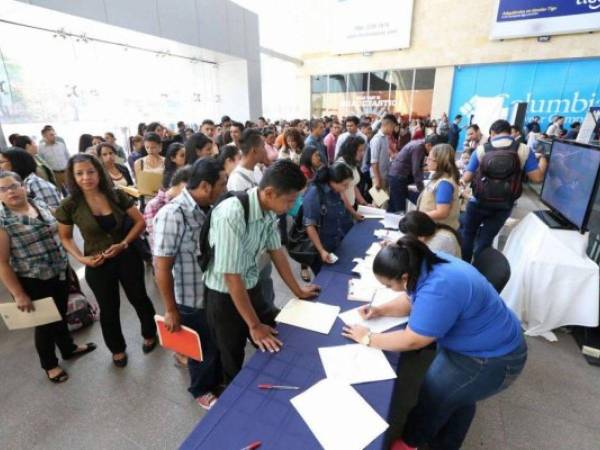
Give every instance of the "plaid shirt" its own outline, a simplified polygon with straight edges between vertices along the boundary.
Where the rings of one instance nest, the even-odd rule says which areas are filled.
[[[41,201],[52,209],[56,209],[60,204],[62,197],[58,190],[54,185],[38,176],[34,173],[32,173],[24,179],[24,183],[28,193],[36,199]]]
[[[174,257],[173,272],[175,300],[178,304],[195,308],[204,308],[202,272],[198,260],[200,253],[199,238],[201,228],[206,216],[200,207],[191,196],[185,188],[180,195],[176,197],[159,211],[154,220],[154,237],[153,256]]]
[[[144,209],[143,215],[146,225],[146,231],[147,231],[150,248],[153,248],[154,236],[154,219],[160,209],[168,203],[169,199],[166,194],[165,190],[161,189],[153,199],[148,202]]]
[[[4,229],[10,238],[10,265],[17,276],[44,280],[48,280],[58,276],[62,279],[66,278],[67,256],[57,237],[57,222],[48,209],[42,203],[35,200],[30,200],[31,204],[36,208],[39,213],[38,219],[15,214],[5,206],[0,209],[0,228]]]

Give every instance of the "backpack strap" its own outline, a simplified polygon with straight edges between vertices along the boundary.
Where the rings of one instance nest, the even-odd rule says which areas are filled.
[[[239,175],[253,187],[259,186],[258,185],[255,180],[253,180],[245,174],[242,172],[238,170],[236,170],[235,173],[237,173]]]
[[[491,150],[491,144],[487,143],[478,146],[475,151],[479,162],[480,164],[485,154],[486,153]],[[487,144],[489,147],[485,148]]]
[[[250,209],[249,200],[249,196],[247,192],[246,191],[243,191],[239,192],[235,192],[234,194],[235,196],[241,204],[243,208],[246,228],[247,230],[249,219]],[[243,174],[240,175],[244,176]]]

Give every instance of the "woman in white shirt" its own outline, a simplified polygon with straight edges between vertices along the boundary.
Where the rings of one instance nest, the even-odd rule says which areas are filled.
[[[284,135],[284,146],[280,149],[279,154],[279,159],[291,159],[294,163],[299,164],[301,155],[304,147],[304,142],[300,133],[296,128],[289,128]]]
[[[354,219],[359,221],[365,218],[355,210],[355,205],[368,205],[357,186],[360,182],[360,174],[359,167],[363,159],[365,150],[365,142],[363,138],[359,136],[350,136],[343,142],[338,155],[338,161],[343,163],[351,169],[353,174],[353,178],[347,190],[342,194],[342,198],[347,209]]]
[[[420,211],[410,211],[400,221],[399,226],[399,230],[405,234],[414,236],[429,247],[433,253],[443,252],[461,259],[461,247],[460,238],[457,232],[450,226],[443,224],[434,222],[429,215]]]

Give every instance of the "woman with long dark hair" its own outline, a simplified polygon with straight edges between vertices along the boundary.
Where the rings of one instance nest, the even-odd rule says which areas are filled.
[[[165,165],[163,175],[162,189],[167,190],[171,187],[171,180],[176,171],[185,165],[186,154],[186,150],[183,144],[175,142],[175,143],[170,144],[167,150],[165,158]]]
[[[113,184],[116,186],[132,186],[134,183],[127,167],[116,162],[117,154],[116,148],[112,144],[106,143],[101,143],[96,146],[96,154],[102,163]]]
[[[405,234],[414,236],[429,247],[434,253],[441,252],[447,253],[461,259],[461,241],[460,236],[456,230],[445,224],[435,222],[430,216],[420,211],[412,211],[407,213],[399,222],[399,230]]]
[[[346,191],[342,195],[346,208],[351,215],[356,220],[362,220],[365,218],[356,212],[356,205],[368,205],[358,188],[360,181],[360,166],[363,160],[365,149],[365,140],[359,136],[350,136],[343,142],[338,155],[338,161],[346,165],[352,170],[353,176],[352,182]]]
[[[80,135],[78,148],[78,152],[80,153],[84,153],[93,146],[93,136],[90,134],[86,133],[81,135]]]
[[[362,317],[368,319],[384,316],[408,317],[408,325],[404,330],[373,334],[368,328],[357,325],[344,327],[343,336],[365,345],[381,350],[401,352],[421,349],[436,341],[438,352],[424,378],[416,406],[411,410],[400,439],[392,444],[392,450],[409,450],[429,444],[429,448],[460,449],[474,416],[477,402],[494,395],[510,386],[523,370],[527,357],[527,348],[519,321],[486,278],[471,265],[459,259],[443,253],[435,254],[422,242],[411,236],[405,236],[396,244],[384,247],[377,255],[372,266],[377,280],[387,287],[405,294],[381,306],[364,306],[359,311]]]
[[[339,245],[344,237],[353,225],[352,218],[346,209],[341,196],[343,192],[347,190],[351,183],[353,175],[351,169],[343,163],[337,163],[321,168],[317,173],[313,182],[307,190],[302,203],[303,224],[306,228],[308,236],[318,252],[319,256],[310,267],[316,276],[324,263],[329,264],[335,263],[331,255]]]
[[[211,156],[212,152],[212,147],[213,145],[212,140],[202,133],[194,133],[185,143],[185,165],[192,165],[196,160],[204,157]]]
[[[146,292],[143,261],[140,255],[131,245],[145,229],[144,219],[132,200],[123,192],[114,188],[103,166],[96,157],[85,154],[78,154],[70,158],[67,170],[67,178],[70,195],[54,213],[59,223],[58,229],[60,238],[66,250],[85,267],[85,278],[100,306],[100,322],[105,343],[113,355],[113,363],[118,367],[124,367],[127,363],[126,345],[121,328],[119,311],[120,303],[119,284],[121,284],[129,301],[135,309],[141,323],[141,333],[144,339],[143,352],[148,354],[157,344],[154,318],[155,310]],[[79,227],[84,243],[83,253],[73,241],[73,226]]]
[[[309,145],[304,148],[301,155],[299,163],[301,171],[306,176],[307,182],[311,182],[314,178],[318,170],[322,165],[321,157],[319,152],[317,148],[313,145]]]

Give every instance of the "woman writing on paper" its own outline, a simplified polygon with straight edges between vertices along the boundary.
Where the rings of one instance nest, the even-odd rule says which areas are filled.
[[[68,379],[67,373],[59,366],[55,351],[57,346],[63,359],[69,359],[92,351],[97,347],[92,343],[77,347],[70,334],[65,319],[67,308],[68,291],[67,272],[67,255],[56,237],[57,225],[56,221],[45,205],[35,200],[28,199],[26,189],[20,176],[14,172],[0,171],[0,200],[2,204],[0,211],[0,280],[7,288],[14,298],[18,308],[22,311],[34,311],[36,300],[52,297],[63,320],[36,327],[34,334],[35,344],[42,368],[51,382],[60,383]]]
[[[340,149],[338,161],[346,165],[352,170],[353,178],[348,189],[341,195],[347,210],[355,220],[359,221],[364,220],[364,217],[356,211],[356,206],[361,205],[365,206],[367,203],[357,187],[360,182],[360,174],[359,167],[363,160],[365,149],[365,142],[363,138],[359,136],[349,136],[343,143]]]
[[[421,193],[417,201],[417,210],[422,211],[431,217],[435,222],[447,225],[458,231],[459,226],[460,203],[459,192],[459,183],[460,175],[455,163],[455,152],[452,146],[448,144],[437,144],[432,148],[427,157],[426,161],[428,169],[432,174],[431,180]]]
[[[321,168],[317,173],[313,182],[305,193],[302,206],[303,224],[306,228],[308,237],[312,242],[319,255],[310,267],[316,276],[321,268],[323,263],[332,264],[336,261],[331,256],[353,225],[352,218],[346,209],[341,196],[351,185],[353,178],[352,170],[345,163],[336,163],[332,165]]]
[[[104,169],[96,157],[85,154],[78,154],[70,158],[67,168],[67,181],[70,194],[55,212],[60,238],[66,250],[85,267],[85,278],[100,307],[100,322],[105,343],[113,355],[113,362],[118,368],[127,365],[126,343],[122,332],[119,313],[120,303],[119,284],[123,287],[129,301],[135,309],[141,323],[141,333],[144,340],[142,348],[144,353],[150,353],[156,345],[156,326],[154,320],[155,311],[146,291],[142,257],[132,245],[145,229],[144,219],[131,198],[121,191],[113,188]],[[73,226],[79,227],[84,243],[83,254],[75,243],[73,237]]]
[[[527,348],[518,319],[505,304],[491,284],[472,266],[459,259],[443,253],[435,254],[423,243],[411,236],[404,236],[396,244],[383,248],[374,259],[373,270],[378,280],[388,288],[407,294],[382,306],[360,308],[361,317],[368,319],[383,316],[409,316],[408,326],[403,330],[378,334],[371,333],[368,328],[360,326],[344,327],[343,335],[360,343],[378,349],[401,352],[423,348],[432,343],[437,342],[438,353],[427,372],[421,387],[417,404],[410,412],[401,438],[391,445],[392,450],[413,449],[428,444],[430,448],[460,449],[474,416],[477,402],[496,394],[511,385],[523,369],[527,358]]]

